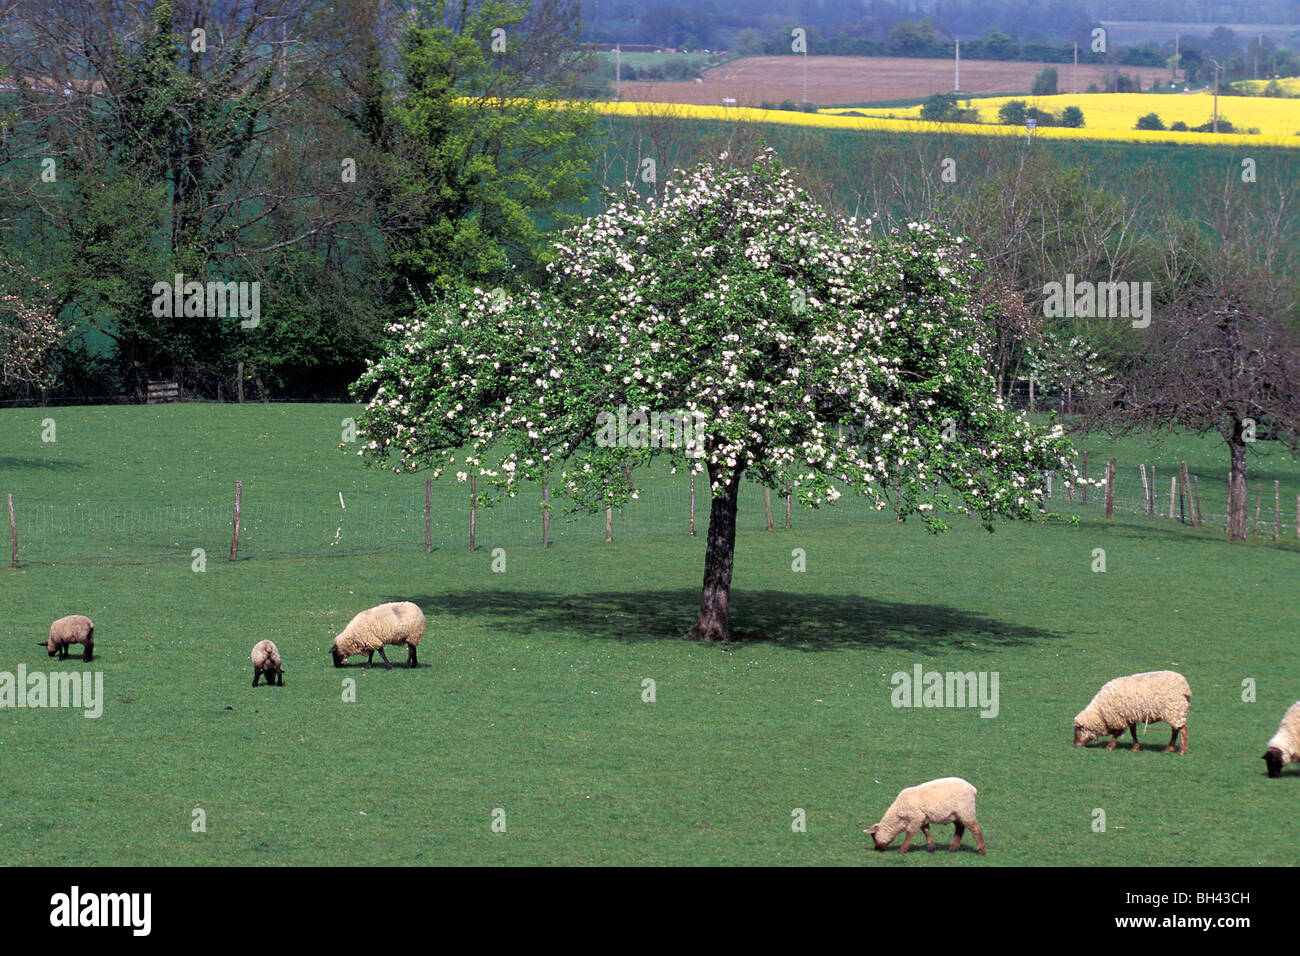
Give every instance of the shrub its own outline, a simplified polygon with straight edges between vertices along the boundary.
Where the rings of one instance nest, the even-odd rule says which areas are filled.
[[[1139,118],[1135,126],[1136,130],[1150,130],[1161,131],[1167,128],[1157,113],[1151,112]]]
[[[1188,131],[1189,127],[1185,122],[1180,120],[1181,121],[1175,121],[1169,125],[1169,131]]]
[[[999,108],[998,119],[1000,124],[1017,126],[1023,125],[1027,114],[1027,103],[1023,100],[1012,100],[1005,103]]]
[[[1033,95],[1055,95],[1058,91],[1058,73],[1056,67],[1046,67],[1037,75],[1030,90]]]
[[[1085,125],[1083,112],[1078,106],[1068,106],[1062,112],[1060,121],[1060,125],[1070,128],[1081,128]]]

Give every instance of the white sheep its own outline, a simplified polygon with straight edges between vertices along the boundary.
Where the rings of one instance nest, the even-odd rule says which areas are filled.
[[[1268,777],[1278,777],[1283,767],[1291,763],[1300,762],[1300,700],[1290,706],[1285,713],[1277,731],[1268,742],[1266,752],[1261,756],[1267,763]]]
[[[94,640],[94,626],[92,621],[84,615],[69,615],[56,620],[51,625],[47,642],[38,642],[38,646],[44,646],[51,658],[57,654],[60,661],[68,657],[68,644],[83,644],[83,661],[92,661]]]
[[[425,617],[419,607],[411,602],[391,602],[362,611],[353,618],[342,632],[336,636],[331,647],[331,653],[336,667],[342,667],[346,657],[364,653],[368,654],[367,668],[373,661],[373,654],[378,651],[388,670],[393,669],[383,650],[385,645],[408,646],[408,668],[417,667],[417,648],[425,629]]]
[[[975,800],[976,788],[964,779],[957,777],[945,777],[903,789],[879,822],[863,832],[872,836],[877,851],[885,850],[901,830],[907,833],[899,852],[906,853],[918,828],[925,834],[927,852],[934,852],[935,844],[929,830],[931,824],[955,823],[955,836],[948,849],[953,852],[959,850],[965,830],[969,827],[974,835],[979,855],[985,853],[986,845],[976,818]]]
[[[1074,718],[1074,743],[1076,747],[1083,746],[1103,736],[1114,735],[1106,750],[1114,750],[1126,727],[1133,736],[1133,751],[1138,751],[1137,725],[1163,721],[1171,725],[1172,735],[1165,752],[1172,752],[1181,733],[1180,755],[1186,753],[1188,737],[1187,722],[1191,693],[1187,680],[1177,672],[1167,670],[1140,673],[1113,679],[1101,688],[1087,707]]]
[[[254,667],[253,687],[258,686],[259,677],[265,676],[267,685],[273,685],[283,686],[283,673],[282,660],[276,644],[269,640],[261,640],[253,647],[250,656]]]

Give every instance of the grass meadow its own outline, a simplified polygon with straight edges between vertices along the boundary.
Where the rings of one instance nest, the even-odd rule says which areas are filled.
[[[0,833],[11,865],[442,864],[784,864],[900,866],[1077,865],[1294,865],[1300,836],[1300,771],[1269,781],[1259,758],[1285,707],[1300,696],[1296,538],[1231,545],[1217,531],[1124,514],[1107,523],[1091,502],[1078,519],[984,529],[962,520],[940,537],[886,516],[837,521],[795,510],[791,529],[763,530],[760,496],[743,501],[732,603],[737,644],[703,647],[679,639],[695,618],[705,538],[685,535],[684,520],[616,518],[614,543],[557,519],[550,548],[540,548],[534,512],[483,514],[475,553],[455,529],[424,554],[422,515],[384,545],[344,530],[336,554],[308,521],[259,546],[257,510],[270,503],[348,510],[372,499],[423,503],[424,476],[378,473],[338,448],[340,422],[358,409],[334,405],[178,405],[0,410],[0,492],[66,509],[81,501],[147,511],[211,500],[224,525],[178,509],[163,524],[81,529],[92,540],[80,556],[60,559],[77,528],[20,540],[21,567],[0,569],[0,671],[96,669],[104,674],[104,714],[32,709],[0,711]],[[1165,755],[1166,726],[1146,728],[1141,752],[1071,747],[1071,718],[1111,676],[1159,668],[1180,669],[1193,687],[1187,756]],[[902,787],[949,774],[974,782],[988,855],[939,853],[875,854],[865,834]],[[357,610],[396,598],[417,601],[429,619],[417,670],[330,666],[328,642]],[[999,673],[997,717],[970,708],[893,708],[890,676],[922,669]],[[1091,436],[1079,444],[1096,457],[1224,471],[1218,440],[1179,436],[1157,448]],[[38,647],[52,619],[75,611],[96,621],[96,659],[55,663]],[[248,651],[263,637],[277,641],[286,663],[284,688],[252,687]],[[241,560],[228,562],[229,487],[242,479],[251,538]],[[435,482],[435,512],[462,530],[465,487],[447,475]],[[681,475],[648,477],[645,506],[680,507]],[[1300,466],[1280,450],[1259,466],[1300,493]],[[206,570],[196,572],[191,547],[206,548]],[[806,552],[806,572],[792,571],[792,549]],[[1093,572],[1095,548],[1106,550],[1106,573]],[[791,830],[795,810],[806,811],[807,832]],[[40,441],[47,418],[57,425],[57,441]],[[1242,701],[1245,680],[1255,681],[1257,701]],[[505,832],[492,831],[494,810],[504,810]]]

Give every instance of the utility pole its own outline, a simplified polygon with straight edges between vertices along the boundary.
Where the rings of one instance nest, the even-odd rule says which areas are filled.
[[[1217,101],[1218,93],[1220,64],[1215,60],[1211,59],[1210,62],[1215,66],[1214,83],[1214,106],[1213,125],[1212,132],[1218,133],[1218,124]]]
[[[1072,82],[1073,92],[1077,96],[1079,92],[1078,85],[1078,45],[1076,41],[1074,44],[1074,58]]]
[[[807,81],[807,45],[805,41],[803,53],[803,89],[801,105],[808,102]]]
[[[621,44],[616,44],[615,55],[616,53],[616,99],[621,99]]]
[[[960,87],[960,41],[958,37],[955,40],[955,67],[954,92],[959,91]]]

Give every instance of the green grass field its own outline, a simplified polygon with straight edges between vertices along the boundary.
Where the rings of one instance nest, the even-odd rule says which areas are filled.
[[[266,503],[397,500],[423,502],[423,475],[383,475],[337,449],[340,423],[354,406],[178,406],[0,411],[0,492],[70,506],[75,500],[162,505],[212,499],[228,523],[183,533],[184,515],[126,556],[62,561],[50,552],[3,574],[0,669],[86,670],[79,659],[52,663],[38,646],[54,617],[79,611],[94,618],[105,700],[99,720],[66,709],[0,711],[0,831],[10,864],[417,864],[1292,865],[1300,836],[1300,771],[1269,781],[1259,758],[1285,707],[1300,696],[1296,539],[1229,545],[1219,532],[1126,515],[1106,523],[1091,502],[1079,521],[1001,527],[992,535],[964,521],[939,538],[887,518],[836,521],[795,511],[792,530],[762,531],[761,496],[746,499],[738,541],[732,624],[745,641],[723,648],[679,640],[695,617],[704,541],[627,514],[616,519],[614,543],[557,521],[552,548],[540,549],[530,508],[483,517],[475,554],[462,538],[424,554],[422,515],[403,539],[321,558],[312,527],[227,562],[229,485],[242,478],[250,519]],[[1149,727],[1140,753],[1071,747],[1071,718],[1109,677],[1166,666],[1184,672],[1193,687],[1188,756],[1163,755],[1167,727]],[[902,787],[952,773],[974,782],[989,855],[937,853],[873,854],[864,835]],[[415,599],[430,617],[417,671],[330,667],[326,646],[357,610],[392,599]],[[998,672],[1000,710],[892,708],[891,673],[923,669]],[[1220,472],[1223,456],[1212,440],[1181,436],[1158,449],[1088,437],[1090,456],[1155,462],[1167,478],[1176,460]],[[285,687],[252,689],[248,649],[262,637],[276,640],[285,658]],[[1300,466],[1276,452],[1261,468],[1300,492]],[[439,514],[464,501],[465,487],[446,477],[434,483]],[[653,475],[646,489],[681,488],[682,478]],[[207,548],[206,571],[193,572],[190,545]],[[42,419],[56,420],[57,443],[40,442]],[[791,549],[806,551],[807,572],[791,572]],[[1107,573],[1091,572],[1094,548],[1106,549]],[[807,811],[807,833],[791,832],[794,809]],[[1257,681],[1258,702],[1242,702],[1243,680]],[[492,572],[493,548],[505,547],[505,573]],[[505,810],[506,833],[492,832],[493,809]],[[356,680],[356,702],[343,702],[343,680]],[[656,702],[642,702],[644,679],[655,680]],[[191,829],[196,807],[206,815],[206,832]],[[1095,809],[1105,810],[1106,832],[1094,832]]]

